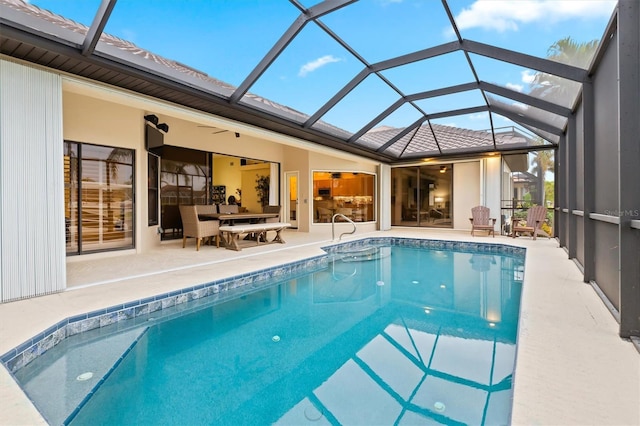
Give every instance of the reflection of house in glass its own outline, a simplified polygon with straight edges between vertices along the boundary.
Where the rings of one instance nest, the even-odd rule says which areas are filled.
[[[519,201],[530,199],[532,202],[538,199],[538,177],[528,172],[512,172],[513,190],[513,198]]]
[[[128,149],[105,147],[65,141],[65,175],[65,213],[67,253],[71,254],[106,249],[133,247],[134,210],[133,195],[133,151]]]

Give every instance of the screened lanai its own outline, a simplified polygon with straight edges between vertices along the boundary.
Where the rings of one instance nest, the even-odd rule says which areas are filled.
[[[393,166],[435,159],[461,158],[472,155],[522,153],[544,149],[555,150],[555,220],[559,242],[620,321],[620,336],[640,336],[640,178],[639,117],[639,4],[634,0],[573,2],[391,1],[316,1],[240,2],[237,7],[221,10],[217,2],[201,2],[197,16],[170,3],[147,5],[145,13],[129,2],[112,0],[72,2],[0,0],[0,54],[32,63],[361,156]],[[516,37],[514,30],[532,20],[538,29],[525,37]],[[450,137],[450,127],[473,133],[472,141]],[[564,32],[570,28],[580,28],[576,35]],[[586,19],[600,13],[601,20]]]
[[[18,1],[5,1],[7,22],[17,10],[16,23],[6,22],[3,52],[91,78],[259,125],[391,163],[464,153],[557,148],[595,53],[595,47],[575,56],[562,51],[547,56],[553,34],[517,46],[506,37],[500,45],[486,44],[484,32],[466,22],[465,14],[472,10],[460,7],[461,2],[430,2],[419,4],[352,0],[313,2],[285,1],[268,3],[269,14],[278,18],[259,23],[259,31],[250,31],[241,24],[220,42],[222,34],[203,29],[184,33],[181,26],[191,17],[172,10],[171,20],[162,9],[132,19],[127,7],[114,1],[83,2],[82,7],[43,1],[30,2],[78,22],[69,22]],[[39,37],[67,41],[57,45],[60,50],[31,48],[20,42],[19,32],[29,23],[30,15],[45,15],[52,24],[51,30],[41,29]],[[219,19],[253,23],[265,7],[247,2],[221,16],[215,2],[198,6],[214,27]],[[450,143],[439,126],[455,122],[459,127],[486,132],[487,138],[477,139],[472,146]],[[123,28],[144,27],[146,43],[132,44]],[[496,138],[496,129],[509,126],[533,137]],[[510,71],[527,74],[528,88],[500,77]],[[292,57],[316,58],[300,67],[295,78],[287,67]],[[262,57],[245,57],[243,45],[257,44]],[[605,2],[597,6],[610,15],[615,2]],[[603,27],[590,30],[594,38],[602,36]],[[185,47],[172,52],[164,43]],[[83,48],[64,52],[74,44]],[[159,19],[163,25],[148,25]]]

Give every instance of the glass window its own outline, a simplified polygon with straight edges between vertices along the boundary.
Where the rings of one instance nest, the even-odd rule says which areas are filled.
[[[134,205],[133,189],[134,181],[134,150],[69,142],[65,142],[65,224],[67,254],[79,254],[85,252],[133,247]]]
[[[452,228],[453,199],[452,187],[452,164],[441,164],[416,167],[401,167],[392,169],[392,226],[415,226]]]
[[[187,164],[169,160],[162,158],[161,163],[161,199],[163,239],[177,237],[181,237],[181,232],[182,226],[179,211],[179,205],[207,204],[208,183],[209,179],[208,167],[204,166],[196,167],[192,164]]]
[[[158,206],[159,184],[158,186],[159,178],[159,157],[151,153],[148,153],[148,225],[151,226],[158,225],[159,221],[159,211]]]
[[[313,175],[313,199],[314,223],[330,223],[333,215],[339,213],[356,222],[375,221],[374,207],[375,203],[375,175],[367,173],[353,172],[315,171]]]
[[[510,234],[513,219],[526,220],[529,208],[533,206],[544,206],[548,209],[546,222],[542,225],[542,231],[551,236],[554,235],[553,213],[555,196],[554,177],[555,150],[540,150],[534,152],[504,155],[502,159],[502,175],[501,218],[501,230],[503,234]]]
[[[64,142],[64,173],[65,221],[65,236],[67,253],[77,253],[79,250],[79,237],[78,233],[79,229],[79,212],[78,208],[79,188],[80,181],[79,180],[78,153],[79,148],[77,143]]]

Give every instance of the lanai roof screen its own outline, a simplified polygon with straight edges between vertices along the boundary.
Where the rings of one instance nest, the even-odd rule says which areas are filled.
[[[98,0],[31,0],[30,4],[80,23],[78,33],[90,34],[102,17],[104,32],[125,41],[119,48],[173,69],[196,80],[188,81],[228,100],[229,104],[255,109],[268,116],[287,120],[303,129],[322,133],[363,150],[380,154],[392,161],[462,152],[485,152],[540,144],[558,144],[599,43],[617,2],[606,0],[504,0],[332,0],[319,3],[311,0],[179,2],[175,1],[145,2],[120,0],[102,3]],[[89,54],[106,53],[105,35]],[[0,0],[18,5],[22,0]]]

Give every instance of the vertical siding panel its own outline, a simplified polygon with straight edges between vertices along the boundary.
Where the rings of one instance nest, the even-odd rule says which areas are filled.
[[[60,76],[0,59],[0,269],[0,298],[2,302],[51,293],[64,289],[66,285],[64,230],[64,205],[62,122],[62,92]]]

